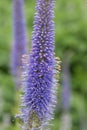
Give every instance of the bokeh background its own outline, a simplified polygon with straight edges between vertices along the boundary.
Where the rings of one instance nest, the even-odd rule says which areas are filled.
[[[62,69],[61,71],[58,92],[58,104],[56,108],[55,114],[55,118],[52,122],[51,130],[87,130],[87,1],[85,0],[56,0],[55,15],[54,22],[55,20],[55,50],[56,56],[60,57],[62,64],[61,62]],[[0,0],[0,130],[19,130],[19,125],[15,119],[14,117],[18,110],[19,95],[17,90],[13,81],[13,78],[10,72],[10,67],[12,36],[12,0]],[[27,24],[27,32],[29,43],[29,47],[31,39],[33,23],[35,10],[35,0],[25,0],[25,12]]]

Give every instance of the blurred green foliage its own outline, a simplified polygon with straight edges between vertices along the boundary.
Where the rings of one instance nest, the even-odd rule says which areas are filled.
[[[55,23],[55,45],[56,45],[55,49],[56,55],[60,57],[61,59],[62,60],[66,52],[68,52],[72,53],[72,56],[70,64],[71,80],[72,93],[71,98],[71,111],[70,109],[72,120],[72,130],[79,130],[80,128],[80,120],[83,119],[86,123],[87,121],[87,9],[86,4],[84,0],[56,0],[55,15],[55,19],[54,17]],[[0,129],[5,130],[18,130],[18,125],[16,124],[15,126],[15,121],[14,117],[16,109],[17,107],[18,109],[18,103],[17,92],[16,92],[12,77],[10,73],[10,59],[11,55],[10,54],[11,50],[12,38],[12,0],[1,0],[0,3]],[[29,49],[30,47],[30,43],[31,39],[34,16],[35,10],[35,0],[25,0],[25,10],[27,25],[27,31],[29,42]],[[61,113],[59,109],[57,109],[56,112],[55,116],[55,120],[51,123],[53,124],[52,129],[53,130],[58,130],[60,121]],[[61,80],[60,82],[60,90],[61,88]],[[10,125],[7,125],[6,124],[6,123],[10,123]],[[9,120],[4,119],[7,117]],[[60,96],[60,92],[58,96],[59,98]],[[5,128],[5,124],[7,128]]]

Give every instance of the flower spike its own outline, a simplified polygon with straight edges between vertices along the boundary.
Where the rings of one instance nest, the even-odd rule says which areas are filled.
[[[60,68],[59,63],[60,65],[60,60],[54,56],[54,24],[53,20],[54,14],[53,8],[54,10],[54,0],[37,0],[36,12],[34,24],[34,28],[32,40],[32,49],[30,53],[29,59],[28,63],[29,61],[27,76],[27,82],[25,79],[26,84],[25,85],[25,90],[23,95],[22,96],[22,103],[20,119],[21,117],[24,123],[24,126],[22,126],[23,130],[41,130],[46,129],[46,127],[51,119],[53,119],[53,115],[56,103],[56,94],[57,78],[56,78],[58,73],[59,76],[59,70]],[[26,71],[23,72],[26,73]]]
[[[15,78],[15,80],[17,84],[18,85],[19,85],[19,81],[18,78],[19,80],[20,70],[21,65],[22,67],[22,63],[21,61],[22,55],[27,53],[27,42],[26,29],[26,25],[24,15],[24,0],[13,0],[13,39],[12,54],[12,59],[11,57],[12,62],[11,64],[12,72]]]

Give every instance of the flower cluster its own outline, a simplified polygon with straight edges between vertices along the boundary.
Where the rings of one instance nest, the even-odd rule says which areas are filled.
[[[23,82],[22,80],[24,91],[24,92],[21,98],[22,100],[21,113],[20,117],[25,125],[21,127],[25,130],[40,130],[44,128],[44,127],[48,125],[49,120],[53,119],[53,114],[56,103],[56,90],[57,82],[56,77],[58,73],[59,75],[59,69],[61,68],[58,69],[60,61],[60,60],[55,58],[54,53],[54,24],[53,20],[54,14],[53,7],[54,9],[54,0],[37,0],[36,12],[34,24],[34,28],[32,40],[32,49],[30,53],[28,62],[23,65],[28,67],[27,72],[26,72],[25,68],[22,76]]]
[[[54,14],[54,0],[37,0],[36,11],[34,24],[34,28],[32,40],[32,48],[29,56],[27,55],[23,55],[22,62],[22,71],[23,69],[22,76],[22,85],[21,104],[21,108],[20,113],[18,116],[23,124],[22,125],[22,129],[25,130],[41,130],[46,129],[46,126],[48,126],[50,120],[53,119],[53,115],[56,103],[56,95],[57,79],[57,75],[59,75],[60,65],[60,60],[59,58],[55,58],[54,49],[55,49],[54,44],[54,24],[53,20]]]

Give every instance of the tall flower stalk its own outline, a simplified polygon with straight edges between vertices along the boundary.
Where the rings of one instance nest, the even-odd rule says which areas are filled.
[[[18,85],[19,85],[19,81],[18,78],[19,80],[20,70],[20,66],[22,66],[22,62],[21,59],[22,55],[27,53],[27,41],[26,30],[26,26],[24,14],[24,0],[13,0],[13,39],[12,54],[12,62],[11,66],[12,68],[12,72],[15,78],[15,80],[17,84]]]
[[[72,124],[72,122],[70,114],[70,110],[71,104],[70,105],[71,101],[70,103],[71,97],[71,82],[70,78],[71,80],[70,76],[71,78],[70,71],[70,66],[71,58],[73,53],[69,51],[67,52],[65,52],[63,60],[62,73],[63,74],[62,79],[62,85],[61,98],[62,96],[61,101],[62,115],[61,117],[60,130],[64,130],[62,129],[67,130],[71,130]],[[66,58],[67,56],[67,60]]]
[[[53,20],[54,14],[53,8],[54,10],[54,0],[37,0],[36,11],[35,19],[34,24],[34,28],[32,40],[32,49],[30,53],[29,59],[30,60],[23,65],[28,67],[28,72],[24,71],[22,76],[23,80],[23,91],[21,99],[22,99],[21,112],[20,118],[21,118],[24,124],[25,125],[22,125],[23,130],[43,130],[48,124],[49,120],[53,119],[53,114],[56,103],[56,91],[57,79],[56,81],[57,72],[56,68],[59,67],[59,62],[61,61],[55,59],[54,52],[54,24]],[[59,69],[58,72],[59,74]],[[27,77],[27,82],[26,80]],[[28,64],[29,62],[29,66]]]

